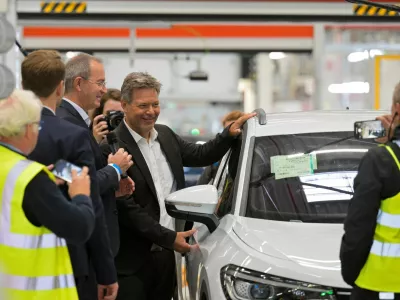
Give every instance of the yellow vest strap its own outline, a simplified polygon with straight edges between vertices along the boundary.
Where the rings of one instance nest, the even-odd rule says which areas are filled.
[[[396,155],[391,148],[392,147],[390,147],[386,145],[381,145],[379,146],[384,146],[391,155],[395,161],[395,162],[399,169],[400,171],[400,163]]]
[[[30,235],[18,234],[11,232],[11,203],[17,183],[19,177],[22,172],[31,166],[34,162],[27,160],[22,160],[15,164],[15,165],[10,172],[7,177],[3,191],[2,197],[4,221],[5,219],[7,221],[2,223],[2,233],[0,236],[0,244],[11,247],[35,249],[40,248],[47,248],[66,247],[66,243],[64,239],[58,238],[55,234],[51,233],[36,236],[34,235]]]

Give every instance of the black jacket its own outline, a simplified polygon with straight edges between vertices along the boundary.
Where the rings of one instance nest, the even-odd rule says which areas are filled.
[[[100,189],[100,193],[104,209],[104,215],[108,229],[108,233],[111,245],[111,248],[114,258],[119,251],[119,238],[118,215],[116,204],[115,192],[119,187],[118,175],[115,169],[107,164],[107,158],[103,158],[100,148],[91,131],[80,115],[71,104],[63,100],[56,112],[59,117],[79,126],[87,132],[89,137],[88,140],[94,157],[95,165],[97,171],[96,176]]]
[[[120,146],[132,155],[134,164],[127,173],[135,183],[135,192],[128,200],[118,199],[118,203],[121,246],[116,259],[117,273],[127,275],[132,274],[140,268],[149,257],[152,243],[171,250],[176,237],[176,232],[159,225],[160,209],[155,186],[145,160],[137,144],[125,125],[122,121],[119,127],[115,130]],[[183,166],[192,167],[199,167],[209,165],[221,159],[231,145],[234,138],[230,137],[227,129],[212,140],[202,145],[186,142],[173,132],[169,127],[162,125],[154,125],[158,133],[157,138],[170,166],[179,190],[185,188],[185,182]],[[105,143],[101,145],[105,158],[111,152],[109,146]]]
[[[353,285],[365,263],[368,257],[372,245],[376,225],[376,221],[381,202],[383,200],[393,196],[400,192],[400,172],[393,158],[385,147],[376,147],[369,150],[360,162],[358,173],[354,181],[354,195],[350,202],[347,216],[344,225],[345,234],[343,235],[340,253],[343,280],[350,285]],[[398,158],[400,158],[400,149],[395,143],[388,143]],[[400,126],[395,131],[395,139],[400,139]]]
[[[103,206],[101,201],[92,152],[89,143],[89,133],[79,127],[57,117],[45,107],[42,111],[41,128],[37,145],[34,151],[30,154],[29,158],[45,165],[53,164],[60,159],[64,159],[78,166],[88,166],[91,179],[91,196],[96,218],[96,223],[94,231],[91,237],[87,243],[83,245],[68,245],[70,254],[75,277],[86,276],[89,274],[89,259],[91,260],[96,271],[97,281],[102,284],[110,284],[116,282],[116,275],[108,237],[106,233],[107,229],[104,220]]]

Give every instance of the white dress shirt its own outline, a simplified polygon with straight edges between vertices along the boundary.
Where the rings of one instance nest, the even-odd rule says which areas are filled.
[[[175,226],[172,218],[168,214],[165,207],[165,198],[172,192],[176,191],[176,182],[166,157],[162,150],[159,142],[157,139],[158,133],[154,128],[151,132],[149,141],[141,136],[129,127],[129,125],[124,121],[124,122],[129,131],[136,142],[143,156],[150,171],[156,190],[160,208],[160,225],[175,231]]]
[[[83,108],[82,108],[77,104],[70,100],[66,98],[64,98],[62,99],[66,101],[70,104],[75,108],[87,125],[89,127],[91,123],[90,118],[87,112],[85,112]]]
[[[69,103],[70,103],[80,115],[87,125],[89,127],[91,123],[90,117],[89,116],[87,112],[85,112],[83,108],[82,108],[77,104],[70,100],[66,98],[64,98],[62,99]],[[108,165],[113,167],[117,173],[118,175],[118,181],[122,180],[121,179],[121,175],[120,172],[114,164],[108,164]]]

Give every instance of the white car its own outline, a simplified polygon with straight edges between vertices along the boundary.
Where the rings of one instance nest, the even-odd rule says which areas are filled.
[[[361,159],[367,150],[378,145],[372,140],[354,139],[354,125],[356,121],[371,120],[388,112],[374,111],[302,112],[266,115],[263,110],[257,110],[258,115],[246,123],[242,136],[221,161],[216,178],[208,185],[190,187],[171,194],[166,200],[167,212],[176,219],[193,221],[197,232],[190,240],[194,249],[184,257],[177,256],[178,299],[215,300],[227,299],[238,300],[264,300],[349,299],[350,287],[341,279],[339,251],[343,229],[343,223],[353,191],[353,182]],[[183,278],[181,265],[184,261],[185,265]]]

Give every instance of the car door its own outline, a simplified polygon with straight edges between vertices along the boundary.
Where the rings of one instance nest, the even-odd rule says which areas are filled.
[[[183,275],[187,274],[185,279],[182,275],[182,291],[183,299],[186,300],[198,299],[197,296],[199,294],[200,282],[200,276],[206,257],[207,259],[208,250],[201,246],[203,243],[212,236],[206,226],[200,223],[194,223],[193,228],[197,228],[197,232],[189,239],[189,243],[194,246],[191,251],[185,255],[182,269]],[[231,151],[229,151],[222,159],[215,178],[211,183],[217,188],[218,194],[218,199],[222,196],[224,188],[224,184],[228,174],[228,163]]]

